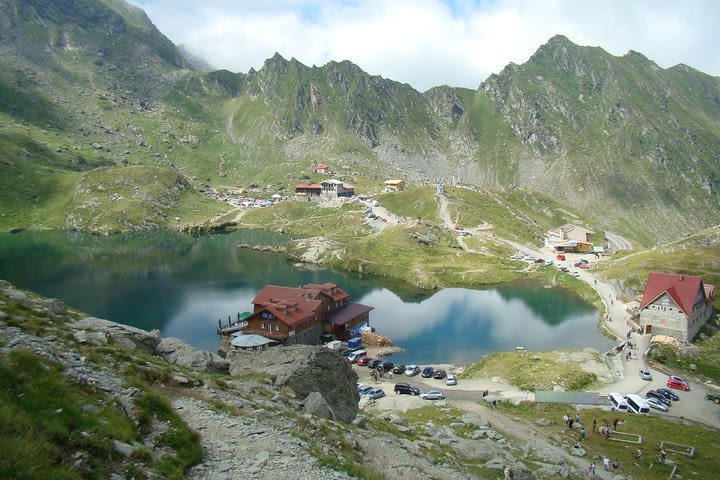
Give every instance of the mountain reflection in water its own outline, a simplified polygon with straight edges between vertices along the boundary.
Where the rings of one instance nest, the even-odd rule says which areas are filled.
[[[612,343],[596,331],[597,311],[575,295],[560,289],[548,289],[535,282],[521,282],[484,290],[450,288],[435,292],[421,291],[397,280],[316,267],[296,268],[282,256],[237,247],[238,243],[283,245],[287,237],[260,231],[245,231],[196,237],[167,231],[106,237],[56,231],[0,235],[0,276],[19,287],[57,298],[89,314],[146,329],[159,329],[164,336],[176,336],[197,347],[213,351],[217,349],[217,321],[252,309],[251,300],[265,284],[296,286],[306,283],[334,282],[350,293],[352,300],[374,306],[370,321],[380,334],[389,336],[407,351],[394,356],[394,360],[409,363],[465,362],[494,351],[511,350],[520,345],[532,350],[593,346],[604,350]]]

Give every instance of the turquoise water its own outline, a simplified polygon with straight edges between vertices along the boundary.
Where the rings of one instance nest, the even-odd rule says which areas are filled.
[[[103,237],[69,232],[50,231],[0,235],[0,277],[19,287],[57,298],[91,315],[146,329],[159,329],[164,336],[176,336],[197,347],[213,351],[217,349],[216,328],[219,320],[252,309],[251,300],[265,284],[296,286],[306,283],[334,282],[349,292],[352,300],[374,306],[370,322],[380,334],[387,335],[407,350],[393,358],[402,363],[437,363],[470,361],[490,352],[511,350],[520,345],[532,350],[594,346],[600,349],[608,348],[613,344],[596,330],[598,312],[575,295],[562,289],[546,288],[536,282],[521,282],[484,290],[453,288],[432,292],[420,291],[400,281],[310,266],[295,266],[280,255],[238,248],[239,242],[283,245],[285,237],[259,231],[246,231],[197,237],[171,232],[161,232]]]

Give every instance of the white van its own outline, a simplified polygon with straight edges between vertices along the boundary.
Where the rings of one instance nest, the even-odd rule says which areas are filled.
[[[613,406],[611,410],[618,412],[627,412],[628,408],[628,404],[624,397],[620,393],[614,392],[610,392],[609,395],[610,400]]]
[[[364,350],[355,350],[348,355],[348,360],[352,363],[356,363],[359,358],[366,356],[366,351]]]
[[[626,398],[627,405],[628,407],[628,411],[638,414],[645,415],[649,415],[650,411],[650,407],[644,399],[639,396],[635,394],[629,394]]]

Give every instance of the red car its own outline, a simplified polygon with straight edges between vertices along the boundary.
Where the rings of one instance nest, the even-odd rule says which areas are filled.
[[[586,263],[582,264],[577,267],[583,269],[587,269],[591,268],[591,265]]]
[[[562,254],[558,254],[556,257],[556,259],[562,261],[566,260],[566,256]]]
[[[366,364],[372,359],[364,355],[364,357],[359,358],[356,363],[359,366],[366,366]]]
[[[666,384],[668,388],[678,389],[679,390],[688,391],[690,390],[690,386],[686,383],[679,380],[678,379],[670,378],[667,382]]]

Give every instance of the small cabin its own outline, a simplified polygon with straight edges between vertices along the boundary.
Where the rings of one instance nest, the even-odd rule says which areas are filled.
[[[392,179],[384,182],[384,187],[386,191],[391,191],[398,192],[406,190],[408,184],[404,180],[396,179]]]

